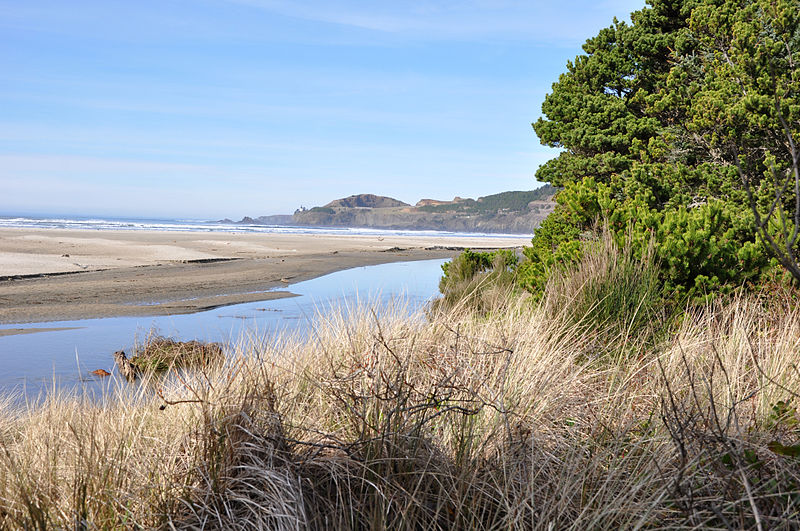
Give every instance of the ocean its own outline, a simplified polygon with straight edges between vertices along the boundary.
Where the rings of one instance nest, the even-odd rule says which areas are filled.
[[[151,219],[72,216],[23,216],[1,215],[0,220],[0,228],[67,229],[129,231],[164,231],[238,233],[344,235],[385,236],[477,237],[494,238],[521,237],[519,234],[472,233],[428,230],[403,230],[333,227],[319,227],[225,223],[213,221],[178,219]]]

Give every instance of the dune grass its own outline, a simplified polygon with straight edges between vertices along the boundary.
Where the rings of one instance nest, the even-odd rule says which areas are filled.
[[[368,307],[318,316],[309,336],[243,337],[224,364],[163,381],[157,397],[147,379],[136,386],[120,381],[118,393],[101,404],[58,395],[21,410],[6,405],[0,415],[0,528],[387,529],[794,528],[800,516],[800,429],[798,425],[800,314],[789,299],[739,297],[643,322],[628,310],[598,321],[593,311],[571,312],[592,282],[560,282],[539,302],[497,295],[490,313],[457,305],[411,318],[400,307],[375,314]],[[638,300],[624,308],[644,307]]]

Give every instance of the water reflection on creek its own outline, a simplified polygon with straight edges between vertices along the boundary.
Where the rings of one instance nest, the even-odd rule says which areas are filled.
[[[246,335],[269,338],[282,331],[305,330],[316,312],[327,307],[369,301],[379,306],[403,296],[412,311],[420,308],[436,294],[443,259],[388,264],[350,269],[292,285],[287,289],[299,297],[232,305],[194,314],[151,317],[125,317],[4,325],[0,328],[30,329],[45,328],[61,330],[22,334],[0,337],[0,394],[12,393],[19,397],[36,397],[50,390],[80,388],[88,392],[100,391],[107,380],[90,375],[89,371],[100,368],[112,370],[112,352],[130,348],[138,337],[143,338],[152,330],[179,340],[219,341],[229,345]]]

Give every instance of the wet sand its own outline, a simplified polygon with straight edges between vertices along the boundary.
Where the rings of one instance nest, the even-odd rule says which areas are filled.
[[[53,327],[49,328],[6,328],[0,329],[0,337],[12,335],[30,334],[35,333],[47,332],[62,331],[79,329],[76,327]]]
[[[374,236],[132,231],[106,231],[0,228],[0,324],[54,321],[117,316],[163,315],[196,312],[226,305],[292,296],[291,291],[275,289],[347,268],[393,262],[453,257],[460,248],[484,249],[521,246],[530,242],[529,237],[483,238],[408,236]]]

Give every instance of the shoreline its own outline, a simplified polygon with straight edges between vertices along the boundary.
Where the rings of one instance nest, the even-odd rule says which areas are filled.
[[[79,327],[33,327],[31,328],[14,328],[0,329],[0,337],[29,334],[50,332],[74,330],[81,328]]]
[[[451,258],[464,248],[483,249],[517,247],[529,241],[525,235],[515,238],[482,238],[414,236],[383,236],[267,234],[149,231],[91,231],[75,229],[0,229],[0,325],[71,321],[91,318],[187,314],[238,303],[261,301],[294,296],[290,291],[276,289],[345,269],[393,262]]]

